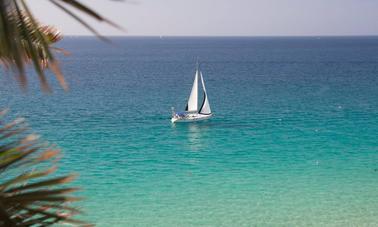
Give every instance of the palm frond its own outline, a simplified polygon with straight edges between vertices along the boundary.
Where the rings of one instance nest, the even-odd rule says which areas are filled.
[[[25,0],[0,0],[0,63],[4,68],[13,70],[16,78],[19,82],[22,88],[26,88],[27,80],[25,69],[27,64],[32,63],[39,79],[42,90],[47,91],[51,91],[44,69],[49,69],[55,74],[56,78],[63,89],[67,90],[68,88],[58,62],[55,58],[52,52],[56,50],[52,45],[62,38],[61,33],[53,27],[39,24],[29,8]],[[82,14],[86,14],[98,21],[103,22],[122,30],[122,28],[96,12],[87,6],[76,0],[48,0],[53,4],[80,23],[101,39],[106,41],[107,39],[101,35],[78,15],[71,9],[75,9]]]
[[[0,63],[8,69],[13,69],[22,87],[26,88],[27,79],[25,73],[26,64],[32,63],[39,77],[41,86],[44,91],[50,91],[44,70],[49,67],[51,68],[55,60],[50,50],[50,46],[54,43],[63,38],[59,31],[51,26],[45,26],[37,23],[27,9],[17,1],[12,1],[6,0],[4,1],[0,1],[0,34]],[[56,75],[62,87],[66,89],[68,87],[63,79],[59,78],[59,74]]]
[[[9,123],[5,123],[2,111],[0,114],[0,221],[0,227],[23,226],[49,226],[58,223],[67,223],[75,225],[86,225],[86,223],[73,219],[71,217],[81,211],[68,205],[68,204],[82,199],[71,195],[75,191],[80,190],[77,188],[64,186],[76,177],[72,175],[58,177],[50,175],[56,170],[55,166],[50,167],[57,158],[59,154],[59,149],[40,140],[38,136],[28,133],[29,129],[26,123],[23,119],[16,120]]]

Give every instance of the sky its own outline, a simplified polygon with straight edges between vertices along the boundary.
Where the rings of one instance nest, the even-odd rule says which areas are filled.
[[[127,0],[123,1],[101,0],[80,0],[104,16],[122,26],[127,31],[122,31],[103,23],[98,22],[86,16],[82,16],[87,22],[95,27],[102,35],[109,36],[327,36],[350,35],[378,35],[378,0]],[[92,33],[46,0],[29,0],[33,12],[42,23],[54,25],[66,35],[91,35]]]

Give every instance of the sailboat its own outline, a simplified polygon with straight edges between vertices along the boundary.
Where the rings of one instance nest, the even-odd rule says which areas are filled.
[[[197,62],[197,66],[194,80],[190,95],[184,112],[175,112],[172,107],[172,116],[171,121],[172,123],[181,122],[188,122],[205,120],[211,118],[212,114],[205,86],[205,83]],[[203,97],[202,104],[201,104],[199,109],[198,107],[198,83],[199,77],[202,83]]]

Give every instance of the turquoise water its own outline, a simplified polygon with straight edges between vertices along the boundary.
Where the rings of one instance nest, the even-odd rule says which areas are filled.
[[[84,218],[102,226],[378,226],[378,37],[354,37],[286,38],[116,38],[111,46],[89,38],[68,38],[60,45],[73,53],[71,57],[61,58],[65,74],[72,90],[67,94],[58,89],[51,95],[43,95],[33,81],[28,94],[22,94],[8,76],[1,76],[0,106],[10,106],[13,116],[26,116],[34,129],[50,141],[56,142],[64,151],[64,157],[60,164],[60,173],[77,172],[81,177],[75,182],[86,189],[82,193],[87,199],[80,204],[86,212]],[[172,125],[170,121],[170,108],[183,109],[191,88],[197,55],[201,62],[211,106],[215,114],[211,121]]]

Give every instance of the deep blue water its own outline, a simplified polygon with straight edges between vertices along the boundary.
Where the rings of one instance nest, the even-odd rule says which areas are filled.
[[[92,38],[67,38],[59,45],[72,53],[69,57],[61,57],[63,70],[71,90],[64,94],[53,81],[55,91],[52,95],[41,94],[35,79],[31,79],[28,93],[23,94],[9,75],[2,73],[0,88],[0,106],[10,106],[13,116],[26,116],[34,130],[63,149],[64,157],[60,163],[60,173],[75,172],[81,174],[76,183],[86,189],[82,193],[87,199],[80,204],[86,212],[84,219],[90,220],[100,226],[378,226],[378,37],[357,37],[205,38],[114,38],[111,46]],[[169,120],[172,105],[178,110],[184,108],[192,85],[197,57],[200,61],[214,118],[205,122],[172,125]]]

